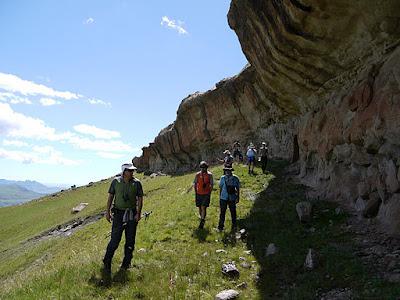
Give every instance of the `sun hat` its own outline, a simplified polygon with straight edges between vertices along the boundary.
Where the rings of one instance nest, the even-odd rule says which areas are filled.
[[[223,154],[231,154],[229,150],[228,149],[224,151]]]
[[[123,173],[126,169],[131,170],[136,170],[137,168],[131,163],[126,163],[122,165],[121,168],[121,169]]]

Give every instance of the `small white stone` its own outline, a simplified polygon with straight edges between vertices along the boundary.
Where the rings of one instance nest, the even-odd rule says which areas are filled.
[[[229,290],[226,290],[222,291],[215,296],[215,300],[225,300],[234,299],[238,297],[240,293],[232,289]]]
[[[219,249],[215,251],[217,252],[215,253],[222,253],[227,254],[227,251],[223,249]]]

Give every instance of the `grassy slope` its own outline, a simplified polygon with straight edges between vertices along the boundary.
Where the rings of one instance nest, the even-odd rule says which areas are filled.
[[[134,298],[153,299],[213,299],[216,293],[226,288],[233,288],[240,282],[246,281],[249,287],[241,292],[241,298],[258,299],[269,297],[295,299],[313,299],[318,288],[325,290],[337,287],[351,287],[360,297],[374,299],[378,296],[382,299],[393,299],[400,294],[399,288],[374,279],[364,273],[360,263],[351,253],[351,237],[341,232],[340,227],[346,216],[334,214],[334,207],[326,203],[318,203],[312,224],[317,230],[310,234],[309,227],[299,224],[294,208],[295,203],[304,199],[302,188],[285,182],[278,176],[269,175],[247,176],[245,167],[236,167],[243,184],[243,196],[248,190],[259,191],[265,185],[270,185],[255,204],[244,197],[238,207],[239,224],[249,230],[247,241],[238,241],[227,232],[219,233],[213,230],[218,220],[218,205],[217,190],[213,194],[205,230],[201,231],[196,230],[198,223],[192,192],[186,193],[194,174],[172,177],[146,178],[142,180],[146,194],[144,210],[154,212],[147,221],[141,221],[138,231],[136,249],[145,248],[145,253],[134,252],[134,266],[126,277],[121,277],[108,288],[99,286],[101,260],[109,238],[110,226],[104,219],[88,226],[67,238],[60,238],[21,247],[19,243],[42,231],[71,219],[70,208],[80,202],[90,202],[89,206],[81,214],[91,214],[104,208],[108,182],[98,183],[92,187],[64,193],[56,198],[48,198],[21,206],[0,209],[0,218],[7,221],[0,229],[1,250],[12,249],[0,253],[0,299],[50,299],[54,298],[71,299],[130,299]],[[323,265],[313,272],[304,272],[302,265],[309,246],[317,249],[323,256]],[[222,262],[235,260],[241,273],[240,278],[232,281],[223,277],[220,270]],[[267,259],[264,255],[265,246],[272,241],[281,249],[278,254]],[[114,275],[121,263],[122,244],[116,253],[113,266]],[[253,264],[251,269],[240,268],[240,255]],[[221,168],[212,168],[217,179],[222,173]],[[282,164],[274,164],[273,173],[278,174]],[[228,254],[217,254],[215,250],[224,248]],[[253,249],[254,256],[243,253],[248,249]],[[372,282],[374,286],[366,288],[368,282]],[[228,225],[231,219],[227,216]]]

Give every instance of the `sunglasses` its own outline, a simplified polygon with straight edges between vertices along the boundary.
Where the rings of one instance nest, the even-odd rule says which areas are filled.
[[[135,170],[129,169],[125,169],[125,171],[132,172]]]

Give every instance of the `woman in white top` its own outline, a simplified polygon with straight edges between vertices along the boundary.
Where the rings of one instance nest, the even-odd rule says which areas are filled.
[[[253,143],[250,143],[250,144],[247,151],[246,155],[248,160],[248,173],[250,174],[254,174],[254,170],[255,160],[257,152]]]

